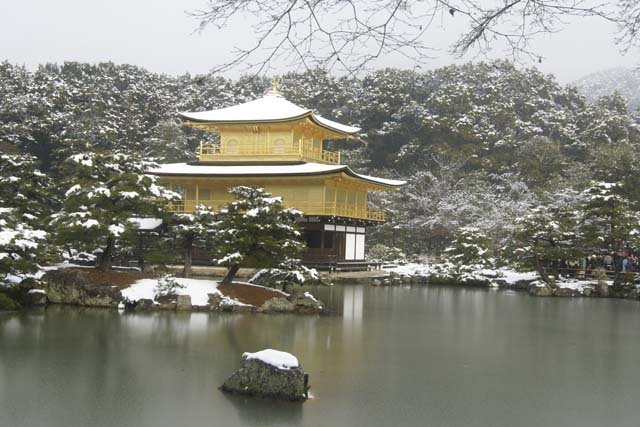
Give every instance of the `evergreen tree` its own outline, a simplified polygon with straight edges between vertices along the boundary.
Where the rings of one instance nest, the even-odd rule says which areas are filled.
[[[45,254],[47,234],[43,222],[57,202],[50,194],[51,183],[49,178],[38,170],[35,160],[32,156],[17,154],[1,154],[0,159],[0,283],[8,283],[32,273],[38,270],[37,261]]]
[[[37,264],[38,256],[42,254],[44,250],[44,245],[47,234],[44,230],[34,228],[22,220],[20,215],[16,209],[0,207],[0,285],[6,285],[18,282],[28,274],[36,272],[38,268]]]
[[[456,233],[452,244],[444,252],[444,257],[446,261],[452,263],[458,272],[475,270],[494,267],[495,261],[491,254],[490,245],[490,240],[483,231],[475,227],[461,227]]]
[[[584,256],[581,246],[582,237],[580,228],[581,214],[575,207],[575,200],[570,204],[558,199],[547,204],[534,207],[528,210],[525,215],[517,220],[512,242],[504,249],[504,256],[514,265],[526,269],[534,269],[546,283],[551,283],[551,279],[547,271],[549,267],[553,267],[555,276],[558,277],[558,260],[575,260]]]
[[[175,214],[171,220],[171,230],[184,252],[184,266],[183,273],[184,277],[190,277],[192,272],[192,260],[194,248],[197,241],[209,241],[215,236],[218,222],[215,217],[215,213],[208,207],[203,205],[197,205],[193,213],[185,213]]]
[[[9,207],[15,209],[18,215],[32,226],[43,226],[43,221],[45,217],[55,210],[59,202],[52,192],[52,183],[50,178],[39,170],[35,157],[24,154],[0,154],[0,202],[3,207]]]
[[[53,216],[53,222],[60,242],[71,244],[79,242],[102,245],[102,250],[98,264],[98,269],[107,270],[111,268],[112,257],[117,238],[135,226],[129,219],[135,216],[158,216],[162,214],[165,200],[175,198],[176,194],[161,187],[156,184],[156,177],[147,174],[148,170],[156,165],[152,162],[147,161],[133,155],[117,152],[112,154],[89,153],[73,155],[66,161],[67,174],[69,178],[62,210]]]
[[[298,258],[306,245],[300,240],[300,233],[295,223],[296,218],[300,217],[301,213],[294,209],[284,208],[280,197],[273,197],[262,189],[240,186],[229,190],[236,198],[227,208],[221,211],[221,218],[217,228],[216,242],[220,257],[217,261],[219,265],[228,266],[228,271],[222,283],[231,284],[240,266],[250,266],[258,268],[280,268],[289,269],[298,264]]]
[[[635,249],[640,247],[640,221],[639,212],[634,210],[621,185],[617,183],[603,182],[596,182],[585,191],[586,201],[583,207],[584,213],[584,234],[585,244],[588,249],[596,253],[605,253],[611,255],[614,259],[614,265],[616,272],[620,272],[622,265],[622,259],[621,252]]]

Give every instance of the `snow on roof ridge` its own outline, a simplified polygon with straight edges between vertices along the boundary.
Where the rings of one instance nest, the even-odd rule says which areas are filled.
[[[324,118],[316,114],[310,109],[306,109],[294,104],[283,97],[279,96],[265,96],[245,103],[219,109],[197,112],[180,112],[177,114],[186,119],[201,122],[217,122],[224,123],[237,122],[241,123],[248,122],[258,122],[287,121],[309,117],[318,124],[340,133],[353,134],[359,132],[360,128],[346,125]]]

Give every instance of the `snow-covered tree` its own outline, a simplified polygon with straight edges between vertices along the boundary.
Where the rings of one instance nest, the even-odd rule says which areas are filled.
[[[567,192],[571,194],[565,199],[556,194],[549,203],[530,208],[522,217],[517,219],[512,241],[504,248],[504,257],[509,260],[511,264],[526,269],[535,269],[545,282],[550,283],[551,279],[547,271],[548,267],[554,269],[557,277],[557,260],[575,260],[585,255],[582,249],[581,213],[579,210],[580,196],[571,192]]]
[[[250,283],[282,290],[286,292],[291,291],[291,288],[296,285],[301,286],[307,284],[319,283],[319,276],[316,270],[308,268],[296,262],[289,265],[281,265],[280,268],[267,268],[259,270],[249,281]]]
[[[219,256],[217,263],[228,267],[228,271],[222,283],[232,283],[239,268],[244,265],[260,268],[279,268],[290,269],[299,262],[298,259],[305,246],[300,237],[301,235],[295,222],[296,218],[300,217],[301,213],[297,210],[283,207],[281,198],[272,196],[260,188],[239,186],[228,190],[237,198],[221,211],[221,217],[217,228],[216,243]]]
[[[475,227],[467,227],[460,227],[456,232],[451,245],[443,251],[442,262],[432,266],[432,271],[433,277],[440,281],[445,281],[452,280],[456,282],[477,283],[485,283],[488,279],[482,276],[482,270],[495,267],[496,262],[492,255],[491,241],[483,231]]]
[[[157,301],[161,301],[164,299],[175,299],[179,289],[184,289],[186,286],[177,282],[173,276],[167,275],[162,275],[158,280],[156,287],[154,289],[154,299]]]
[[[157,159],[158,162],[170,162],[191,161],[195,160],[195,154],[197,142],[194,138],[183,131],[182,127],[174,121],[167,120],[159,123],[149,131],[152,134],[143,141],[145,155]]]
[[[500,174],[467,173],[463,169],[464,161],[454,160],[434,156],[434,166],[415,173],[408,186],[398,194],[396,204],[403,207],[399,212],[397,219],[399,229],[406,231],[407,235],[405,239],[415,247],[416,243],[428,243],[429,246],[416,249],[429,249],[437,254],[449,245],[457,231],[463,227],[473,227],[483,230],[492,247],[500,246],[503,239],[509,235],[515,218],[523,211],[536,203],[536,197],[528,186],[516,175],[510,173]],[[423,239],[415,239],[417,231],[422,234]]]
[[[24,222],[16,209],[0,207],[0,285],[5,285],[18,282],[27,277],[28,274],[35,273],[38,269],[37,260],[44,250],[44,244],[47,234],[44,230],[32,228],[29,224]]]
[[[461,227],[455,234],[454,240],[449,247],[445,249],[444,254],[445,260],[455,265],[457,269],[461,271],[470,268],[476,269],[489,268],[494,266],[495,262],[490,246],[490,240],[483,231],[475,227]]]
[[[52,192],[52,185],[51,178],[39,170],[35,157],[24,154],[0,154],[0,206],[14,208],[21,218],[31,225],[42,224],[44,218],[54,209],[59,202]]]
[[[604,252],[614,257],[614,266],[617,272],[621,270],[621,251],[640,248],[640,213],[633,208],[629,200],[625,195],[622,187],[619,183],[603,182],[596,182],[584,192],[586,201],[583,207],[584,215],[584,234],[585,246],[590,250],[596,252]]]
[[[35,160],[32,156],[17,154],[1,154],[0,159],[0,282],[14,281],[20,278],[25,278],[27,274],[36,272],[38,268],[36,261],[45,254],[47,233],[43,222],[57,202],[51,193],[51,180],[38,169]]]
[[[156,184],[156,177],[146,174],[156,164],[133,155],[118,152],[110,154],[87,153],[72,155],[66,163],[68,181],[62,210],[54,215],[52,223],[55,227],[59,241],[72,245],[81,242],[101,247],[102,251],[98,263],[100,269],[107,270],[111,268],[112,257],[117,238],[134,226],[128,218],[144,215],[160,217],[166,200],[178,197],[178,195]]]
[[[518,67],[507,61],[490,61],[448,66],[428,71],[383,69],[358,77],[335,77],[322,68],[281,75],[282,91],[289,100],[338,121],[360,126],[367,145],[346,141],[328,141],[330,149],[342,150],[344,162],[370,175],[396,177],[401,174],[411,183],[400,192],[371,195],[369,201],[388,210],[391,222],[372,230],[371,240],[400,248],[410,255],[417,252],[439,253],[451,244],[459,227],[475,227],[484,230],[494,249],[508,236],[516,218],[537,203],[536,196],[556,188],[586,189],[591,181],[617,183],[635,211],[640,207],[640,115],[628,110],[623,99],[615,93],[589,103],[573,87],[560,85],[554,78],[535,69]],[[264,76],[244,76],[233,81],[217,74],[170,76],[152,73],[138,67],[114,63],[88,64],[74,62],[42,65],[34,71],[4,62],[0,63],[0,153],[28,153],[40,159],[42,170],[60,182],[68,182],[74,169],[61,166],[70,155],[80,152],[103,152],[140,153],[170,162],[190,159],[200,140],[214,141],[212,134],[178,124],[175,111],[195,111],[225,107],[255,99],[263,94],[272,80]],[[45,208],[51,201],[45,200],[32,206]],[[4,179],[19,175],[10,172],[1,174]]]
[[[184,264],[183,275],[187,278],[191,276],[192,268],[192,258],[195,245],[197,241],[206,241],[210,240],[215,236],[218,222],[213,211],[208,206],[198,205],[195,208],[193,213],[181,213],[173,215],[170,221],[171,231],[182,248],[184,252]]]

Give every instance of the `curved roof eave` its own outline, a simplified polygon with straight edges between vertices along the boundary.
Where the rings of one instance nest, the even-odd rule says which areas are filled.
[[[397,189],[406,184],[406,181],[394,180],[382,178],[374,177],[366,175],[362,175],[355,172],[348,166],[345,165],[346,170],[347,174],[355,178],[363,180],[374,184]]]
[[[342,128],[335,127],[327,123],[328,122],[336,123],[316,115],[311,111],[302,115],[278,119],[256,120],[231,120],[217,121],[195,118],[187,113],[178,113],[179,117],[191,122],[200,123],[209,123],[219,125],[247,125],[260,124],[281,123],[285,123],[302,120],[308,118],[314,124],[322,128],[341,135],[349,136],[353,136],[361,130],[360,128],[339,124]]]
[[[329,165],[310,163],[306,163],[286,166],[282,165],[275,166],[227,165],[223,166],[193,165],[184,163],[162,165],[157,169],[150,170],[149,173],[159,176],[171,176],[208,177],[235,177],[239,178],[246,177],[291,176],[317,176],[328,175],[343,172],[349,176],[375,185],[380,186],[397,189],[406,183],[405,181],[393,180],[358,174],[351,169],[346,165],[337,165],[333,166]],[[164,165],[165,170],[162,169]]]
[[[352,135],[360,131],[359,128],[342,124],[325,118],[314,113],[313,110],[300,107],[280,96],[266,96],[245,103],[219,109],[197,112],[179,112],[178,116],[188,121],[196,123],[227,124],[249,124],[272,123],[283,123],[307,118],[316,125],[325,129],[341,135]]]

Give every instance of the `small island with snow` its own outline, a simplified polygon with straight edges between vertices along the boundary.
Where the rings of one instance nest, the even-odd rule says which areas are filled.
[[[220,388],[222,391],[260,397],[294,401],[302,401],[308,398],[308,377],[304,372],[296,357],[292,354],[271,349],[266,349],[253,353],[245,352],[242,356],[242,366],[228,378]]]

